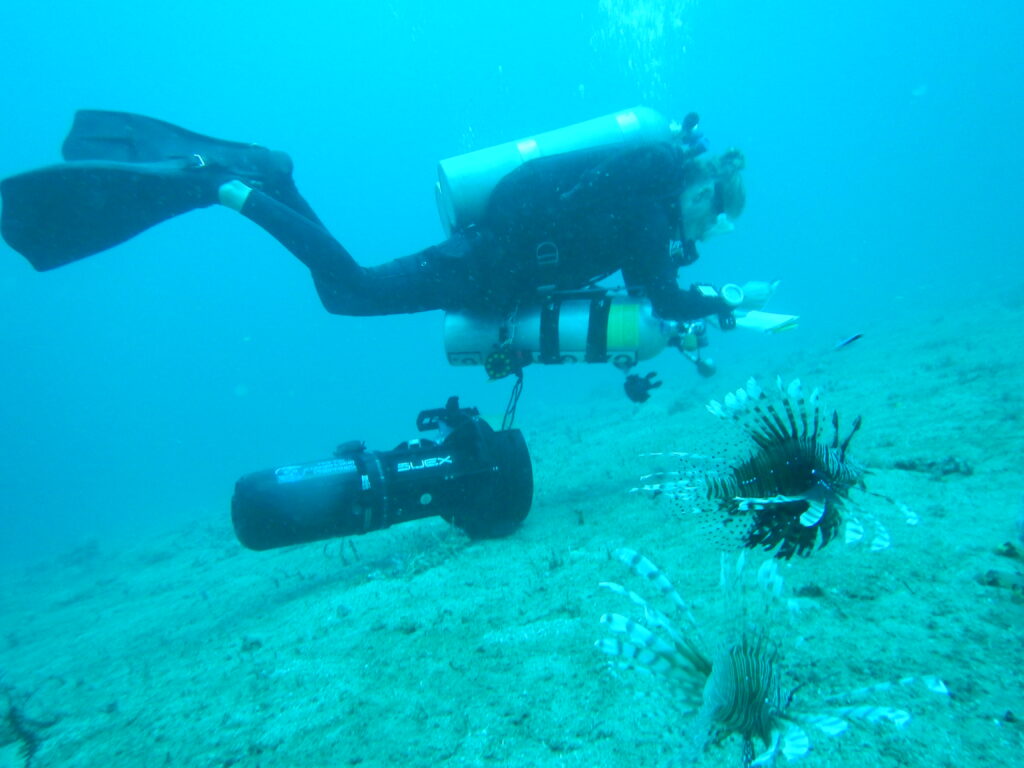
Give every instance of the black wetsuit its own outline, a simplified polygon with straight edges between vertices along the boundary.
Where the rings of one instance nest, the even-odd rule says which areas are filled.
[[[504,177],[494,189],[481,220],[437,245],[379,266],[361,267],[304,204],[290,206],[256,189],[249,196],[241,212],[275,237],[311,270],[322,304],[332,313],[350,315],[380,315],[440,309],[509,312],[520,302],[534,300],[543,289],[576,290],[620,269],[629,288],[650,298],[657,314],[666,319],[689,320],[726,311],[719,298],[706,298],[694,289],[681,291],[676,282],[677,263],[668,250],[671,239],[682,239],[679,200],[685,178],[683,150],[672,143],[652,143],[625,149],[605,147],[532,160]]]

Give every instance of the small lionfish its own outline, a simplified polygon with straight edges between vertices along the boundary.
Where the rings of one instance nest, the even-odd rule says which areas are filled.
[[[911,717],[905,710],[865,704],[834,707],[811,713],[798,706],[795,694],[797,689],[788,678],[778,645],[767,630],[780,622],[770,622],[767,613],[781,602],[783,583],[775,560],[766,560],[757,572],[758,592],[766,599],[764,625],[747,623],[747,606],[743,605],[745,553],[741,553],[734,567],[722,558],[721,584],[726,598],[745,615],[739,627],[710,643],[704,641],[692,611],[665,575],[648,559],[632,549],[618,549],[612,554],[672,606],[672,619],[640,595],[617,583],[605,582],[600,585],[631,602],[634,616],[607,612],[600,619],[612,636],[596,642],[597,649],[615,658],[619,667],[648,672],[666,682],[668,713],[673,721],[680,715],[690,715],[688,734],[692,757],[736,734],[742,740],[742,766],[772,765],[780,754],[791,761],[808,753],[811,743],[803,726],[813,727],[832,737],[845,731],[852,720],[873,723],[885,720],[901,728]],[[825,698],[825,703],[891,689],[892,685],[884,683]],[[949,693],[939,678],[927,676],[920,679],[933,693]],[[899,680],[905,686],[915,681],[909,677]]]
[[[723,403],[713,401],[706,407],[713,415],[736,422],[757,445],[745,460],[730,466],[715,458],[688,453],[671,454],[690,466],[682,472],[649,474],[641,480],[660,480],[632,490],[658,495],[665,494],[699,511],[710,502],[711,510],[723,515],[723,524],[740,532],[742,545],[748,548],[763,547],[783,559],[806,555],[830,542],[839,532],[851,488],[863,486],[864,468],[847,455],[850,442],[861,426],[861,417],[856,417],[848,434],[841,438],[837,411],[831,414],[832,437],[826,438],[819,392],[816,388],[806,400],[798,378],[785,387],[777,378],[778,398],[772,399],[752,377],[745,387],[726,395]],[[885,549],[890,542],[886,529],[876,521],[872,549]],[[863,536],[863,527],[854,516],[847,521],[846,540],[855,541]],[[917,522],[912,512],[904,508],[909,523]]]

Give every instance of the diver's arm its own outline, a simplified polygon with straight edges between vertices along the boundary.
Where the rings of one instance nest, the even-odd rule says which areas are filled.
[[[687,290],[680,289],[677,280],[677,264],[670,254],[668,238],[670,233],[666,222],[659,223],[658,216],[652,216],[646,225],[637,232],[633,239],[634,247],[630,256],[622,265],[623,278],[629,288],[641,289],[651,302],[656,315],[667,320],[688,321],[729,312],[731,308],[718,296],[707,296],[696,285]]]
[[[732,310],[719,296],[707,296],[696,286],[692,286],[686,291],[679,287],[673,274],[670,279],[664,279],[660,276],[643,283],[645,295],[651,300],[655,315],[662,318],[679,321],[690,321],[711,316],[727,314]],[[628,285],[633,284],[627,276],[626,281]]]

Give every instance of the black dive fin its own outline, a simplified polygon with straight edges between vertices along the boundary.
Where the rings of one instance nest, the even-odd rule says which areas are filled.
[[[62,153],[65,161],[102,160],[126,163],[147,163],[178,159],[187,160],[199,154],[207,164],[213,165],[235,177],[252,181],[261,181],[268,171],[270,149],[256,145],[217,139],[199,134],[160,120],[130,113],[95,110],[79,110],[75,115],[71,129],[63,144]]]
[[[69,161],[102,160],[130,163],[144,163],[171,160],[195,161],[196,156],[225,176],[240,179],[282,202],[311,220],[322,224],[306,201],[299,194],[292,179],[292,162],[287,154],[254,144],[223,140],[196,133],[164,121],[131,113],[97,110],[78,110],[62,149],[64,158]]]
[[[24,256],[39,271],[53,269],[112,247],[163,221],[196,208],[213,204],[216,199],[216,183],[188,162],[124,163],[97,161],[80,161],[40,169],[4,179],[0,184],[3,207],[0,217],[0,232],[9,245]]]

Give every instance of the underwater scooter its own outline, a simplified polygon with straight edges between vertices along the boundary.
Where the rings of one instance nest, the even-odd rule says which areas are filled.
[[[458,397],[451,397],[443,408],[422,411],[416,419],[419,432],[436,431],[437,439],[420,438],[403,442],[391,451],[368,450],[360,440],[341,444],[330,459],[283,466],[245,475],[237,481],[232,502],[232,519],[238,540],[249,549],[264,550],[378,530],[397,523],[439,515],[474,538],[502,537],[512,533],[527,516],[532,502],[533,486],[532,465],[523,434],[517,429],[493,430],[479,415],[477,408],[459,408]]]

